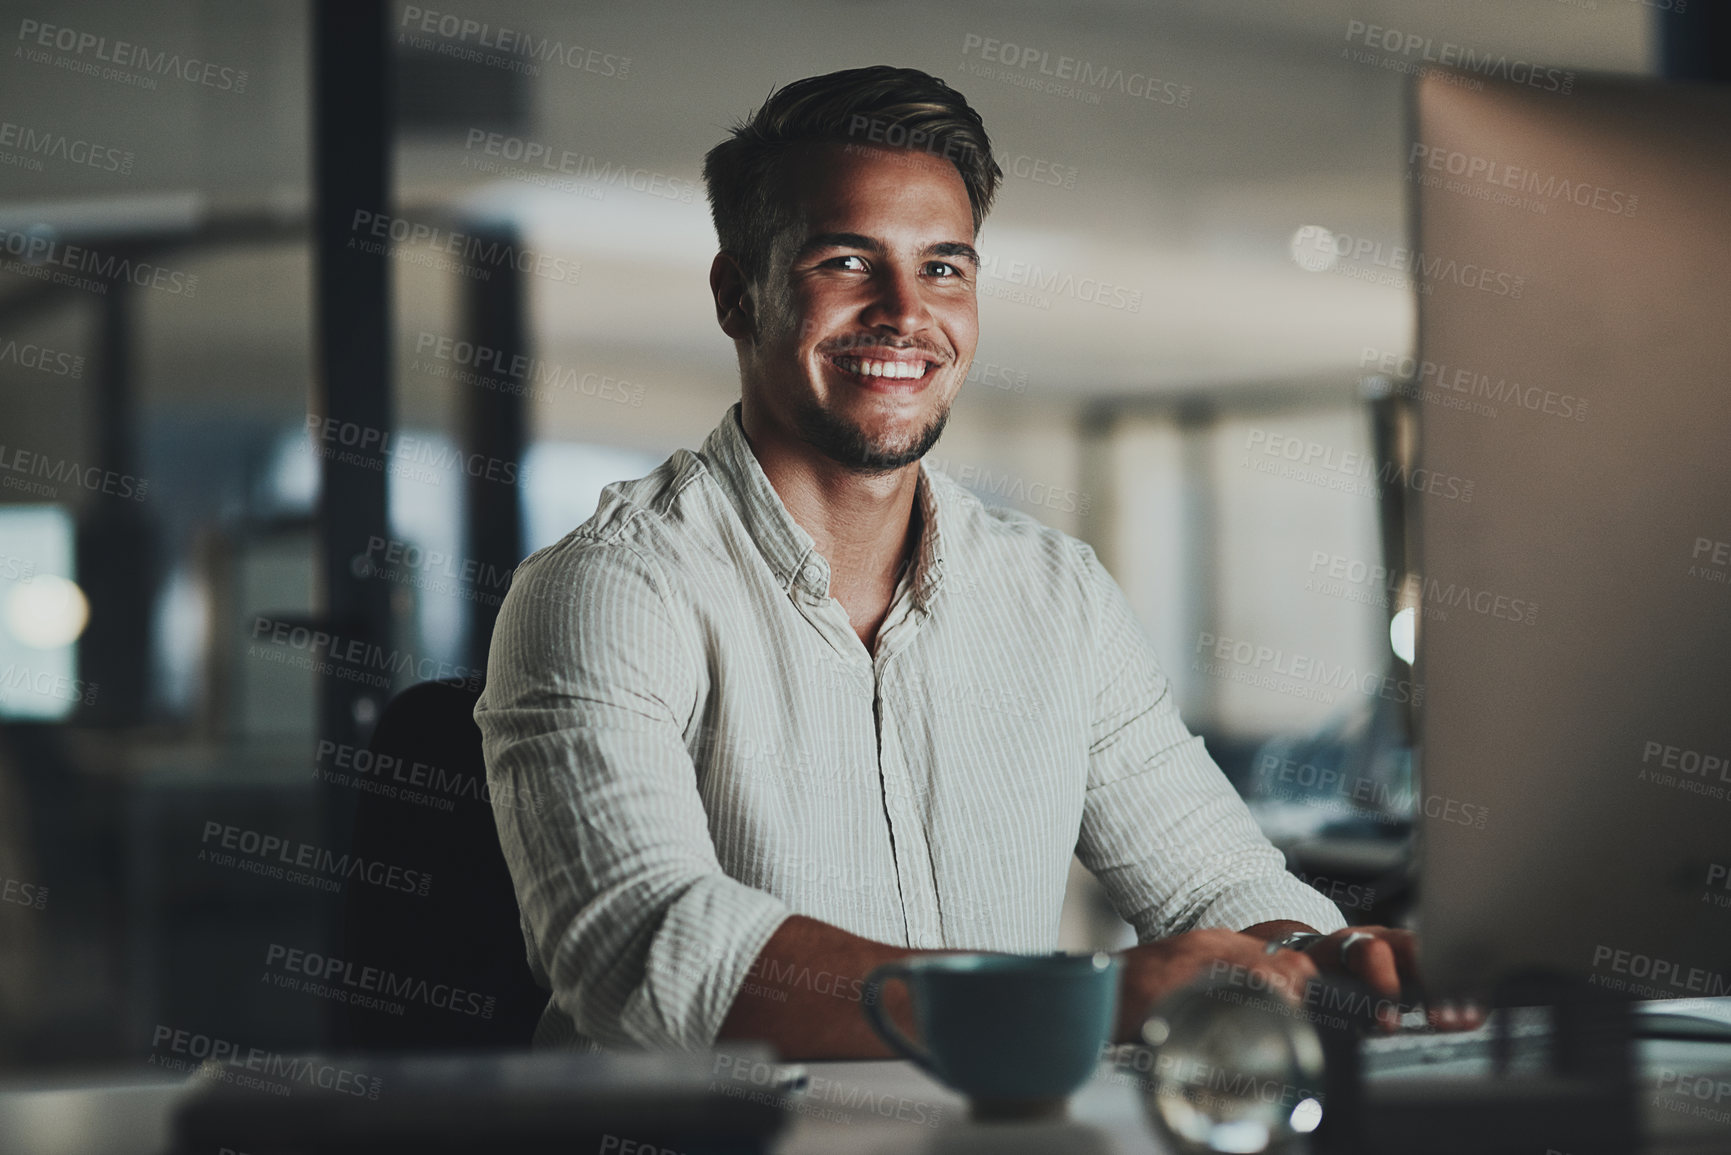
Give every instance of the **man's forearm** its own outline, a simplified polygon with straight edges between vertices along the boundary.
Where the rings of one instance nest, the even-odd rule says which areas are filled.
[[[1240,932],[1267,942],[1290,933],[1297,932],[1317,933],[1315,928],[1307,924],[1292,920],[1272,920],[1246,927]]]
[[[763,947],[720,1030],[718,1040],[761,1040],[771,1043],[783,1057],[797,1059],[847,1059],[892,1057],[866,1020],[862,1005],[865,977],[878,965],[927,953],[865,939],[818,920],[796,915],[785,920]],[[885,1004],[899,1023],[908,1025],[906,988],[897,982],[885,991]]]

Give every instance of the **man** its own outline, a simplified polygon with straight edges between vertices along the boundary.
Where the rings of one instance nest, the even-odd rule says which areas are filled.
[[[1348,940],[1336,908],[1294,878],[1175,710],[1169,686],[1119,590],[1085,545],[1018,514],[992,510],[919,460],[936,441],[976,350],[977,235],[1001,176],[979,117],[954,90],[919,71],[877,67],[807,79],[782,89],[708,156],[705,173],[721,249],[709,275],[719,325],[735,345],[743,395],[697,453],[679,452],[646,478],[608,487],[593,518],[521,566],[497,623],[478,719],[492,783],[554,800],[538,813],[500,812],[500,836],[516,885],[532,967],[553,992],[536,1041],[695,1049],[725,1038],[765,1038],[790,1058],[885,1055],[858,1008],[859,981],[877,964],[930,950],[1052,951],[1072,853],[1097,875],[1142,944],[1125,952],[1119,1038],[1131,1037],[1148,1005],[1226,959],[1297,987],[1321,967],[1348,966],[1389,996],[1412,967],[1411,936],[1382,928]],[[1314,927],[1330,933],[1308,951],[1264,949],[1272,939]]]

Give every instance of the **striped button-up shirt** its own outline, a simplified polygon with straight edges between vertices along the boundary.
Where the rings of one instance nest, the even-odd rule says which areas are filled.
[[[588,522],[521,564],[498,618],[478,720],[491,787],[545,799],[539,811],[498,810],[499,836],[518,896],[531,969],[553,992],[536,1041],[693,1049],[711,1044],[764,944],[789,914],[808,915],[870,939],[912,947],[1035,953],[1055,950],[1071,855],[1093,871],[1142,942],[1201,926],[1235,928],[1286,917],[1331,930],[1343,924],[1336,908],[1289,873],[1201,743],[1181,724],[1169,685],[1122,593],[1086,545],[1018,513],[989,509],[945,475],[920,465],[921,538],[870,653],[829,591],[830,567],[778,497],[747,444],[734,406],[696,454],[681,450],[645,478],[609,486]]]

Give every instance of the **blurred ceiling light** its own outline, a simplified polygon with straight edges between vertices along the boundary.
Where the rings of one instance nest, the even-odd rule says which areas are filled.
[[[1395,654],[1410,666],[1415,662],[1416,646],[1417,608],[1409,606],[1398,611],[1390,621],[1389,632],[1390,644]]]
[[[1338,262],[1339,256],[1336,250],[1336,236],[1331,230],[1319,225],[1304,225],[1295,231],[1289,245],[1291,256],[1300,267],[1310,272],[1325,272],[1334,268]]]
[[[31,581],[16,584],[6,599],[4,616],[6,627],[20,642],[39,649],[53,649],[71,644],[81,635],[89,619],[89,604],[81,589],[72,581],[53,574],[38,574]]]

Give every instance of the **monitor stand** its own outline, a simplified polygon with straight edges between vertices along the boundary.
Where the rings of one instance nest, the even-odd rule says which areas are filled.
[[[1639,1135],[1635,1073],[1634,1010],[1629,998],[1575,980],[1532,975],[1503,983],[1492,1003],[1498,1013],[1490,1047],[1491,1070],[1485,1077],[1414,1077],[1366,1083],[1356,1038],[1343,1033],[1326,1040],[1329,1102],[1317,1149],[1325,1155],[1371,1155],[1386,1152],[1420,1155],[1455,1155],[1467,1151],[1497,1155],[1546,1155],[1547,1151],[1581,1155],[1609,1155],[1637,1150]],[[1518,1007],[1549,1016],[1542,1062],[1517,1069],[1517,1044],[1510,1024]]]

